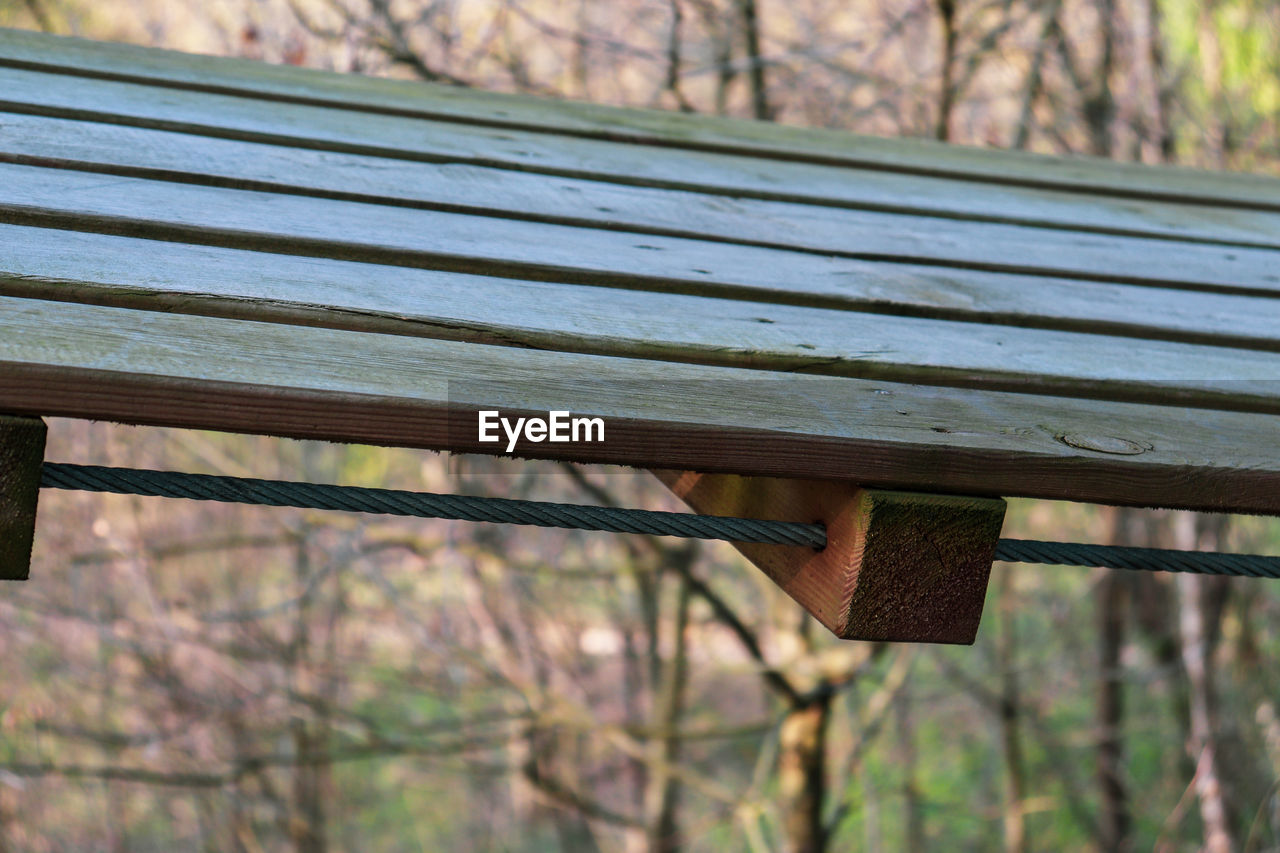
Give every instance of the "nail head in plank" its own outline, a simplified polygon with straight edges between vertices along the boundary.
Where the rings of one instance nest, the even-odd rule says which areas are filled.
[[[1004,500],[865,489],[847,483],[658,470],[653,473],[698,513],[825,524],[829,544],[820,551],[803,547],[735,543],[735,547],[832,632],[842,639],[972,644],[979,626],[989,575],[1005,511]]]
[[[46,427],[43,421],[37,418],[0,415],[0,580],[27,580],[29,573],[40,479],[45,447]]]

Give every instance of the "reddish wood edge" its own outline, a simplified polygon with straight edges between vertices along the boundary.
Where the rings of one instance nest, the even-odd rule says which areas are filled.
[[[1005,509],[1004,500],[876,490],[834,482],[656,470],[654,474],[699,513],[825,524],[829,543],[821,551],[805,547],[734,543],[735,547],[832,632],[842,639],[963,644],[973,643],[980,622],[989,575]]]

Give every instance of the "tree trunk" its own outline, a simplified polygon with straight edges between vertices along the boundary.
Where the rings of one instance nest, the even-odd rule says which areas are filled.
[[[1187,675],[1190,703],[1190,732],[1186,749],[1196,764],[1194,783],[1204,830],[1204,850],[1208,853],[1230,853],[1236,848],[1231,836],[1217,748],[1214,687],[1209,658],[1210,643],[1204,615],[1206,578],[1192,574],[1178,574],[1177,581],[1180,598],[1180,632],[1182,640],[1182,656]],[[1216,536],[1201,537],[1195,515],[1181,514],[1177,517],[1176,535],[1178,548],[1196,550],[1203,542],[1206,548],[1217,547]]]
[[[294,745],[295,763],[292,769],[292,812],[289,823],[289,831],[296,853],[327,853],[327,842],[325,800],[329,767],[319,760],[329,747],[327,713],[316,712],[317,722],[309,723],[298,708],[290,724],[290,733]],[[304,598],[297,607],[292,640],[285,655],[292,689],[299,695],[309,695],[316,692],[317,682],[311,658],[313,650],[311,623],[315,599]],[[317,570],[311,559],[311,526],[304,524],[295,548],[294,563],[295,581],[300,589],[307,589]],[[321,468],[320,452],[311,446],[303,446],[302,469],[311,476]]]
[[[657,730],[650,743],[651,762],[645,809],[649,853],[673,853],[682,847],[678,825],[680,783],[671,770],[679,759],[681,742],[679,729],[688,678],[688,656],[685,635],[688,624],[691,588],[687,575],[681,575],[679,582],[674,629],[673,650],[656,702],[655,726]]]
[[[1128,794],[1124,778],[1123,735],[1124,711],[1124,684],[1121,655],[1125,639],[1128,601],[1127,579],[1124,572],[1112,570],[1105,573],[1097,587],[1099,642],[1099,691],[1097,709],[1098,734],[1097,751],[1097,772],[1101,798],[1100,827],[1107,851],[1121,851],[1130,849],[1132,824]],[[1119,545],[1141,545],[1137,531],[1142,525],[1143,514],[1141,510],[1117,509],[1114,516],[1113,543]]]
[[[1084,100],[1084,115],[1090,136],[1091,153],[1097,156],[1108,157],[1113,155],[1114,142],[1112,132],[1112,124],[1115,114],[1115,102],[1112,89],[1112,76],[1114,69],[1116,34],[1116,0],[1098,0],[1099,25],[1101,30],[1101,55],[1097,72],[1097,88]]]
[[[900,757],[903,775],[902,792],[904,800],[905,840],[904,850],[908,853],[922,853],[925,848],[924,817],[919,787],[917,782],[918,752],[916,746],[914,722],[912,711],[912,699],[909,689],[902,689],[894,700],[900,746]]]
[[[293,726],[293,739],[298,763],[293,770],[293,788],[295,812],[291,828],[296,853],[324,853],[328,849],[325,823],[324,796],[326,766],[316,761],[325,748],[305,721],[297,720]]]
[[[1136,624],[1149,639],[1158,670],[1167,674],[1169,702],[1184,743],[1190,738],[1189,698],[1186,673],[1182,658],[1182,644],[1177,614],[1176,575],[1149,573],[1138,573],[1131,580],[1130,590]],[[1188,780],[1195,771],[1195,761],[1184,753],[1181,757],[1181,772]],[[1150,545],[1171,546],[1163,536],[1144,543]]]
[[[826,848],[826,833],[823,821],[823,808],[825,800],[825,737],[831,709],[831,694],[821,690],[818,696],[791,710],[784,719],[780,731],[779,782],[782,801],[780,805],[786,839],[786,850],[790,853],[822,853]]]
[[[958,31],[957,33],[955,0],[936,0],[942,29],[943,45],[938,119],[935,128],[935,137],[941,141],[948,141],[951,135],[950,128],[956,93],[953,79]]]
[[[760,43],[760,28],[758,18],[756,0],[741,0],[741,10],[749,69],[749,77],[754,118],[761,120],[771,120],[773,116],[767,97],[765,72]]]
[[[1160,9],[1160,0],[1146,0],[1147,21],[1148,61],[1155,91],[1153,100],[1154,114],[1151,118],[1158,155],[1158,161],[1166,163],[1173,162],[1176,154],[1176,139],[1173,131],[1172,118],[1174,105],[1173,88],[1167,79],[1168,73],[1166,68],[1162,13]]]
[[[1208,96],[1209,107],[1205,120],[1205,151],[1209,167],[1220,170],[1226,168],[1228,151],[1231,145],[1226,105],[1223,95],[1223,55],[1215,19],[1216,3],[1211,0],[1206,0],[1201,4],[1197,28],[1198,47],[1201,58],[1201,77]]]
[[[997,592],[1000,626],[997,642],[997,657],[1001,675],[1000,719],[1003,753],[1006,770],[1006,798],[1003,823],[1004,831],[1004,848],[1007,853],[1023,853],[1027,848],[1023,807],[1026,797],[1026,782],[1024,773],[1019,714],[1019,696],[1016,665],[1015,607],[1012,584],[1013,573],[1005,567],[1000,569],[997,578]]]

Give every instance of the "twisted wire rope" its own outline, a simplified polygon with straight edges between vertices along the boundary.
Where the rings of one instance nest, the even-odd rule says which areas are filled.
[[[539,526],[747,542],[825,547],[826,533],[820,525],[608,507],[267,480],[136,469],[45,463],[42,474],[42,487],[242,503]]]
[[[41,487],[162,497],[524,525],[823,548],[827,541],[825,527],[815,524],[510,499],[414,492],[408,491],[46,462],[42,470]],[[1280,578],[1280,557],[1011,539],[1000,539],[993,557],[999,561],[1272,578]]]

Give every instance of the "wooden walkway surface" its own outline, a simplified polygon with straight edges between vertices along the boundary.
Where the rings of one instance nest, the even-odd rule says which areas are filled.
[[[490,453],[476,438],[477,409],[602,415],[609,431],[603,444],[519,444],[517,455],[732,473],[830,479],[925,491],[1280,513],[1280,179],[1018,154],[510,96],[0,31],[0,413],[78,417]]]

